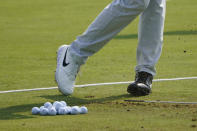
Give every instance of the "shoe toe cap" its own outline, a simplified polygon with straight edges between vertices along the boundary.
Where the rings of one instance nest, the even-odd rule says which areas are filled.
[[[73,91],[73,89],[63,88],[62,88],[58,86],[59,91],[63,94],[65,95],[69,95],[73,94],[74,89]]]
[[[57,80],[58,88],[61,93],[65,95],[71,95],[73,93],[74,89],[74,81],[67,80],[66,78],[62,79],[59,79]]]
[[[151,88],[145,84],[143,83],[139,83],[133,82],[135,83],[132,83],[128,86],[127,91],[129,93],[137,96],[141,96],[148,95],[150,92],[151,94]]]
[[[148,86],[143,83],[137,83],[136,85],[139,87],[144,88],[148,88],[146,87]]]

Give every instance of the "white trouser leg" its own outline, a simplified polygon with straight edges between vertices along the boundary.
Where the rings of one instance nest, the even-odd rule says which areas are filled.
[[[166,5],[166,0],[150,0],[150,2],[146,10],[141,14],[140,18],[138,36],[139,42],[137,50],[137,61],[138,63],[136,67],[136,72],[143,71],[145,71],[150,73],[153,75],[155,75],[156,71],[155,70],[155,65],[157,62],[161,54],[162,49],[163,37],[164,24]]]
[[[102,47],[118,33],[133,20],[142,12],[145,10],[148,5],[149,1],[150,0],[114,0],[111,4],[107,6],[95,20],[84,33],[75,40],[71,45],[70,50],[72,56],[73,54],[73,57],[78,57],[83,60],[87,59],[87,57],[92,55],[102,48]]]

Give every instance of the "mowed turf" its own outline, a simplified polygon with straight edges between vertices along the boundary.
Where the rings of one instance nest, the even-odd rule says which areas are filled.
[[[4,94],[0,94],[0,131],[46,130],[50,131],[75,130],[94,131],[98,130],[125,131],[133,131],[144,130],[148,131],[193,130],[197,130],[197,105],[158,104],[142,103],[129,103],[124,101],[125,99],[144,100],[187,101],[193,102],[197,101],[197,89],[196,91],[197,80],[184,80],[180,81],[175,81],[155,82],[153,85],[153,92],[150,96],[136,97],[129,95],[126,91],[127,85],[114,85],[94,87],[77,88],[72,96],[67,97],[62,95],[56,90],[50,90]],[[91,22],[106,5],[112,1],[108,0],[52,0],[48,1],[44,0],[0,0],[0,90],[26,89],[48,87],[56,86],[54,79],[54,73],[56,66],[56,51],[59,46],[63,44],[69,44],[79,35],[84,31]],[[165,26],[163,53],[157,65],[157,76],[154,78],[167,78],[197,76],[197,50],[196,46],[197,36],[197,19],[196,15],[197,1],[193,0],[169,0],[167,3],[167,12]],[[99,52],[92,56],[82,68],[77,79],[77,84],[97,83],[133,80],[135,75],[134,70],[136,63],[137,31],[138,19],[137,19],[126,28]],[[53,102],[57,100],[64,100],[70,105],[84,105],[88,107],[90,113],[83,115],[49,116],[39,116],[31,115],[31,108],[35,106],[41,106],[47,101]]]

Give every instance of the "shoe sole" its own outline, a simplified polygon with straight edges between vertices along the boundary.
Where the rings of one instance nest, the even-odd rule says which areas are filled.
[[[139,87],[136,85],[131,85],[133,86],[128,86],[127,91],[129,93],[132,95],[137,96],[142,96],[149,95],[151,93],[151,89],[140,87]]]

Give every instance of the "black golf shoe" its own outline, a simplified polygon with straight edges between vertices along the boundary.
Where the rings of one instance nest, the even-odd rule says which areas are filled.
[[[153,79],[153,75],[149,73],[145,72],[141,71],[143,72],[140,72],[136,73],[135,80],[136,81],[132,83],[128,86],[127,91],[129,93],[135,96],[142,96],[149,95],[151,92],[152,81]]]

